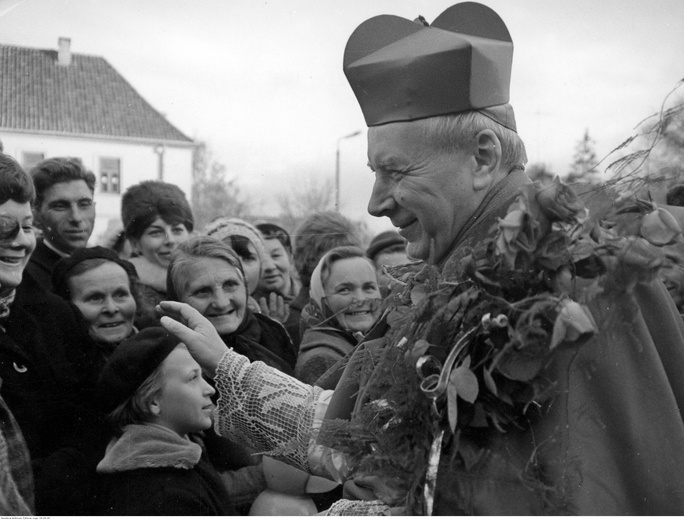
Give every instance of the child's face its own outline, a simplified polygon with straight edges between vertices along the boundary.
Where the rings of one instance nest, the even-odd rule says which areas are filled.
[[[324,289],[327,303],[342,327],[353,332],[366,332],[376,322],[379,312],[379,304],[380,294],[374,269],[366,259],[359,257],[338,260],[331,266],[329,275],[324,285]]]
[[[188,433],[201,431],[211,427],[214,406],[210,398],[216,391],[203,379],[200,367],[190,354],[184,344],[179,344],[162,363],[161,367],[163,382],[159,395],[154,399],[152,408],[155,413],[156,419],[155,423],[166,427],[185,437]]]

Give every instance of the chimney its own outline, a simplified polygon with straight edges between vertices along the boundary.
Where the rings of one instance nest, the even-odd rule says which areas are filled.
[[[70,48],[70,38],[60,37],[58,40],[58,64],[62,66],[69,66],[72,60]]]

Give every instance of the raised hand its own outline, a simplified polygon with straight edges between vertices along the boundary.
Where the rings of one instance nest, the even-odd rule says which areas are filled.
[[[186,346],[193,357],[206,373],[213,378],[219,362],[228,349],[221,339],[215,328],[208,319],[203,316],[195,309],[188,304],[170,301],[163,301],[157,306],[157,310],[162,316],[160,323],[167,331],[177,336]]]

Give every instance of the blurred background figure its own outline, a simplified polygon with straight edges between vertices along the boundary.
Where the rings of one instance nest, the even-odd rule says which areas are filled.
[[[156,305],[166,298],[166,285],[167,269],[171,260],[171,255],[178,246],[188,239],[194,227],[194,219],[191,209],[183,191],[175,185],[159,181],[145,181],[131,187],[123,194],[121,213],[126,237],[130,243],[133,252],[130,262],[134,265],[139,277],[139,298],[138,321],[140,328],[157,324]]]
[[[378,282],[382,296],[385,297],[390,291],[391,278],[385,272],[384,266],[391,267],[408,263],[409,259],[406,250],[406,241],[397,231],[386,231],[380,233],[373,238],[366,251],[367,256],[372,260],[377,274]]]

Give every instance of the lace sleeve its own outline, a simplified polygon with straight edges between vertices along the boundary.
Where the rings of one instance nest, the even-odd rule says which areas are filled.
[[[325,516],[388,516],[391,514],[389,506],[385,505],[380,501],[366,501],[342,499],[336,502],[325,512]]]
[[[216,414],[215,427],[218,434],[240,442],[244,442],[272,457],[309,472],[308,449],[314,435],[313,422],[321,389],[307,385],[261,362],[250,363],[247,358],[231,350],[223,356],[216,369],[215,383],[220,395]]]

